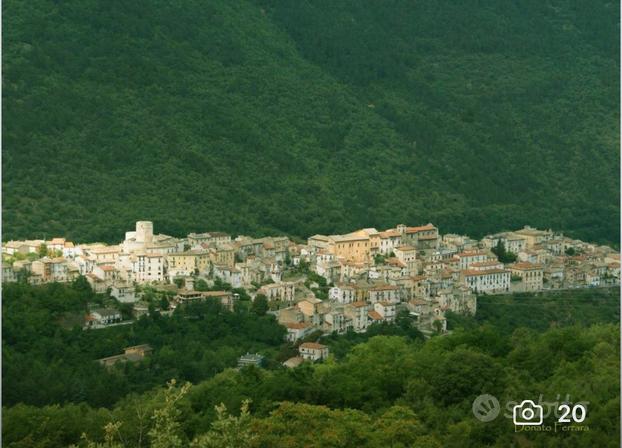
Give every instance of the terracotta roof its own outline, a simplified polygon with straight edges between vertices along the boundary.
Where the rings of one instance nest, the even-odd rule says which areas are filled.
[[[542,269],[542,266],[538,264],[535,264],[527,262],[521,262],[511,265],[511,269],[524,270],[531,270]]]
[[[479,256],[483,256],[487,255],[487,253],[483,251],[465,251],[457,254],[454,256],[460,257]]]
[[[290,358],[283,363],[284,366],[291,368],[295,367],[301,364],[305,360],[301,357],[293,357],[291,358]]]
[[[437,239],[437,237],[433,235],[430,235],[426,236],[421,236],[420,235],[419,240],[432,240]]]
[[[406,264],[399,260],[398,258],[394,257],[390,257],[385,260],[385,263],[389,265],[401,267],[406,267]]]
[[[428,225],[413,227],[407,227],[406,229],[406,233],[417,233],[421,231],[431,230],[435,229],[435,226],[431,224],[426,224]]]
[[[379,232],[380,239],[381,238],[400,237],[401,235],[401,233],[399,231],[391,229],[390,229],[383,232]]]
[[[481,267],[498,265],[499,264],[503,264],[498,261],[492,260],[488,260],[490,261],[479,262],[475,262],[470,264],[471,267]]]
[[[227,296],[232,295],[232,293],[227,291],[206,291],[201,293],[205,297],[216,297]]]
[[[502,269],[487,269],[489,270],[484,270],[480,271],[476,270],[464,270],[463,269],[462,274],[466,276],[480,276],[492,274],[509,273],[509,271]]]
[[[374,320],[383,320],[382,316],[376,311],[368,311],[368,316],[372,318]]]
[[[367,303],[363,301],[357,301],[352,303],[352,306],[359,308],[362,307],[367,306]]]
[[[284,325],[289,329],[305,329],[309,327],[310,325],[306,323],[302,322],[292,322],[290,323],[285,323]]]
[[[325,241],[328,241],[329,239],[329,237],[328,236],[316,234],[308,238],[309,239]]]
[[[367,234],[363,235],[359,235],[350,233],[352,234],[340,235],[332,235],[331,234],[330,239],[336,243],[342,242],[345,241],[356,241],[369,240],[369,236]]]

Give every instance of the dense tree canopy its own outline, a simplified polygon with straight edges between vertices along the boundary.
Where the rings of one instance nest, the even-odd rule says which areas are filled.
[[[196,230],[220,229],[238,233],[282,232],[303,237],[316,233],[348,231],[356,227],[435,222],[445,231],[467,232],[473,235],[529,224],[566,231],[585,239],[617,243],[619,232],[619,94],[618,7],[610,1],[395,1],[295,2],[276,0],[234,1],[94,1],[10,0],[3,2],[3,237],[28,238],[61,234],[78,241],[97,240],[118,241],[136,219],[153,219],[158,231],[181,235]]]
[[[45,286],[3,285],[3,444],[10,447],[56,447],[78,442],[83,431],[94,441],[103,440],[106,423],[123,422],[113,432],[126,446],[135,447],[158,438],[178,440],[183,445],[196,437],[209,447],[207,440],[221,440],[232,427],[244,441],[243,422],[224,414],[225,407],[235,413],[250,399],[249,415],[241,419],[254,436],[249,446],[385,447],[500,446],[524,445],[560,447],[571,446],[619,446],[619,320],[617,291],[568,291],[549,296],[481,297],[477,317],[448,316],[452,334],[425,339],[401,314],[396,325],[373,326],[368,334],[324,337],[334,356],[319,364],[304,363],[295,369],[286,369],[277,363],[294,354],[283,348],[284,330],[269,316],[261,317],[251,310],[226,311],[214,302],[178,311],[171,317],[155,315],[131,326],[92,331],[64,328],[68,313],[82,310],[86,302],[97,298],[80,281],[68,287],[53,284]],[[481,394],[494,394],[502,404],[527,398],[554,401],[560,398],[588,402],[588,432],[548,434],[514,434],[511,418],[501,417],[487,423],[476,420],[471,411],[472,401]],[[120,352],[124,346],[148,342],[156,349],[148,361],[107,371],[92,360]],[[163,385],[173,376],[195,384],[175,405],[175,410],[165,410]],[[232,369],[238,355],[247,351],[260,351],[268,356],[267,368]],[[176,416],[177,423],[163,434],[157,424],[163,413]],[[150,418],[157,409],[160,417]]]
[[[95,299],[78,280],[72,287],[55,284],[38,287],[21,284],[3,284],[2,310],[3,314],[3,404],[8,405],[20,402],[39,405],[70,402],[87,402],[95,406],[110,406],[129,393],[147,390],[172,378],[197,382],[212,376],[225,368],[235,366],[239,356],[248,351],[276,355],[283,344],[284,330],[272,316],[259,317],[242,310],[233,313],[224,309],[217,303],[209,302],[181,308],[170,319],[156,313],[150,317],[143,317],[134,324],[104,329],[84,331],[74,323],[81,324],[86,311],[87,301]],[[95,363],[97,359],[122,353],[125,347],[149,343],[154,349],[154,354],[138,365],[126,364],[108,370]]]

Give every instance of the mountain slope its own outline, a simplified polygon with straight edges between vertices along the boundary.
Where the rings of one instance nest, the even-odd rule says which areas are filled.
[[[319,232],[342,232],[361,226],[385,227],[400,222],[436,222],[444,230],[477,234],[526,223],[562,229],[581,237],[610,242],[617,241],[619,216],[618,141],[618,52],[609,42],[619,21],[616,9],[602,3],[596,13],[577,12],[568,2],[522,4],[522,9],[502,2],[456,6],[452,3],[372,2],[263,2],[91,2],[13,1],[4,2],[3,169],[3,239],[61,234],[75,239],[116,241],[135,219],[154,219],[157,230],[176,234],[211,229],[253,233],[282,232],[302,237]]]

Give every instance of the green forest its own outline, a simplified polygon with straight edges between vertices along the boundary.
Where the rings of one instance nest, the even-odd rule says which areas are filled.
[[[477,237],[489,232],[529,225],[555,229],[586,240],[617,244],[619,233],[619,7],[607,0],[372,1],[198,0],[183,1],[9,0],[3,2],[3,76],[2,171],[4,239],[65,236],[74,240],[116,242],[139,219],[153,220],[158,231],[180,236],[193,231],[218,230],[251,234],[281,233],[300,238],[317,233],[340,233],[362,227],[433,222],[444,232],[462,232]]]
[[[333,354],[324,362],[287,369],[279,364],[297,351],[283,340],[284,330],[271,316],[258,316],[252,306],[239,306],[231,312],[212,302],[175,310],[171,317],[154,314],[128,326],[86,331],[65,325],[67,313],[80,312],[96,298],[85,283],[79,280],[70,285],[31,286],[24,284],[3,284],[3,405],[2,446],[52,448],[68,446],[143,447],[413,447],[422,448],[495,446],[612,447],[620,446],[619,297],[616,290],[567,291],[553,294],[480,297],[478,315],[471,317],[449,315],[450,334],[424,339],[403,314],[395,325],[374,325],[368,333],[323,338]],[[501,403],[526,399],[553,401],[568,395],[571,401],[589,402],[586,432],[515,433],[511,419],[501,416],[489,423],[476,420],[471,411],[472,400],[484,393],[495,395]],[[105,368],[93,361],[120,352],[128,345],[148,343],[154,347],[153,355],[138,363]],[[237,357],[249,351],[266,355],[265,368],[234,369]],[[177,384],[165,387],[172,378]]]

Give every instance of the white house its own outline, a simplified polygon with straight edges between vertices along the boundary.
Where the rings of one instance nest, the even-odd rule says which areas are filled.
[[[324,345],[318,343],[308,342],[304,342],[299,347],[299,354],[303,359],[308,360],[315,361],[325,359],[328,357],[329,351],[328,347]]]
[[[135,289],[133,286],[125,284],[116,284],[112,285],[110,295],[116,298],[119,302],[124,303],[134,303],[138,300],[135,293]]]
[[[148,254],[143,252],[135,254],[131,259],[132,265],[132,272],[134,280],[139,283],[152,282],[164,282],[166,274],[165,257],[160,254]]]
[[[312,332],[313,328],[310,324],[302,322],[291,322],[283,324],[287,328],[287,332],[286,339],[290,342],[294,342],[303,338]]]
[[[396,315],[396,304],[385,301],[381,301],[374,303],[374,310],[382,317],[384,321],[391,322],[395,321]]]
[[[510,288],[510,271],[502,269],[490,269],[488,270],[465,270],[461,271],[461,277],[463,284],[476,293],[497,293],[508,292]]]
[[[362,301],[358,301],[351,304],[346,305],[344,309],[346,317],[352,321],[352,329],[356,332],[366,332],[368,325],[368,315],[369,307],[367,303]]]
[[[341,304],[346,304],[354,302],[356,299],[356,290],[354,286],[345,283],[341,283],[334,286],[329,289],[329,298],[331,301],[335,301]]]

